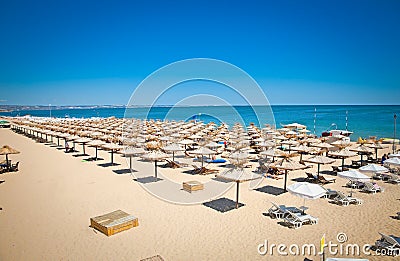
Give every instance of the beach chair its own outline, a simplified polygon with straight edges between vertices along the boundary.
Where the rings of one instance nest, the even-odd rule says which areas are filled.
[[[185,165],[179,162],[175,161],[165,160],[168,162],[163,166],[175,169],[176,168],[181,168],[185,166]]]
[[[390,178],[389,176],[388,182],[395,184],[400,184],[400,176],[393,174],[391,176],[390,174]]]
[[[276,203],[272,202],[272,207],[269,209],[268,210],[269,216],[272,218],[278,218],[282,219],[283,218],[289,214],[288,211],[290,211],[293,213],[300,213],[303,211],[295,207],[287,207],[284,205],[277,205]]]
[[[306,172],[307,178],[306,177],[307,182],[316,183],[318,182],[318,178],[314,175],[312,173]]]
[[[354,181],[350,180],[347,184],[346,182],[346,186],[352,188],[360,189],[364,187],[364,182],[358,181]]]
[[[375,246],[379,249],[382,250],[384,249],[387,255],[391,255],[396,256],[400,255],[400,238],[389,236],[379,232],[380,236],[381,234],[381,239],[380,239],[375,242]]]
[[[256,170],[257,173],[264,173],[268,172],[269,167],[267,167],[263,161],[259,160],[258,163],[259,161],[259,165]]]
[[[15,164],[12,164],[10,167],[10,172],[14,172],[18,171],[19,161]]]
[[[348,206],[350,204],[355,204],[359,205],[362,204],[362,201],[363,200],[352,197],[345,196],[343,192],[337,191],[337,195],[334,199],[334,202],[343,206]]]
[[[321,175],[320,174],[317,178],[319,183],[323,184],[323,185],[331,183],[335,183],[336,179],[334,178],[327,178]]]
[[[203,167],[197,167],[196,165],[192,165],[193,168],[192,173],[195,174],[206,175],[214,173],[218,173],[219,171],[215,169],[210,169]]]
[[[328,187],[328,189],[323,187],[323,188],[326,192],[326,194],[322,197],[326,198],[331,199],[337,196],[337,191],[329,189]]]
[[[361,167],[361,163],[360,162],[356,160],[352,160],[352,165],[351,166],[355,168]]]
[[[362,191],[369,193],[373,193],[375,194],[377,192],[383,192],[383,188],[382,188],[376,184],[375,185],[370,182],[365,182]]]
[[[318,222],[318,218],[316,218],[310,215],[306,214],[307,215],[296,214],[290,211],[286,211],[288,212],[288,216],[284,218],[284,222],[295,229],[299,228],[304,224],[317,224]]]
[[[372,178],[374,179],[381,180],[385,180],[383,181],[387,180],[386,181],[390,179],[391,175],[387,172],[376,172],[373,176]]]
[[[340,168],[336,166],[332,166],[332,172],[335,174],[337,174],[339,171],[340,173],[339,169]]]

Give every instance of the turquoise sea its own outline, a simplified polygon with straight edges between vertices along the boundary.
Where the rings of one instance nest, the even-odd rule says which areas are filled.
[[[207,122],[213,121],[218,123],[220,119],[229,125],[239,122],[247,125],[252,122],[257,125],[274,124],[273,117],[278,128],[283,124],[295,122],[306,125],[311,132],[314,133],[314,117],[315,119],[315,132],[319,137],[322,132],[330,128],[346,129],[346,114],[347,116],[348,130],[353,131],[352,140],[362,137],[374,136],[381,137],[394,137],[394,114],[400,114],[400,105],[320,105],[316,106],[310,105],[276,105],[272,107],[273,118],[272,119],[271,109],[265,107],[237,106],[231,107],[225,106],[173,107],[129,108],[126,113],[131,117],[142,119],[155,119],[186,120],[195,119]],[[82,109],[62,109],[42,110],[24,110],[9,112],[2,112],[0,115],[9,116],[22,116],[27,115],[49,117],[51,112],[52,117],[71,117],[79,118],[102,117],[109,117],[114,116],[118,118],[123,118],[126,111],[124,108],[86,108]]]

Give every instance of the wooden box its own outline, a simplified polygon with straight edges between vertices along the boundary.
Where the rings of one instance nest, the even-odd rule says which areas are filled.
[[[138,218],[134,217],[134,216],[120,210],[116,210],[116,211],[92,218],[90,220],[92,227],[98,230],[108,236],[112,235],[139,225],[138,222]]]
[[[204,189],[204,185],[201,183],[197,181],[190,181],[186,182],[183,182],[183,190],[184,190],[191,193],[191,192],[195,191],[202,190]]]
[[[164,259],[159,255],[157,255],[155,256],[139,260],[142,261],[164,261]]]

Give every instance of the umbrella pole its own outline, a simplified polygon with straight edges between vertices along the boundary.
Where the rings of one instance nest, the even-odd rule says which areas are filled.
[[[8,158],[8,154],[6,154],[6,161],[7,169],[10,170],[10,168]]]
[[[155,160],[155,177],[157,180],[157,160]]]
[[[285,170],[285,175],[284,188],[284,192],[287,192],[286,188],[287,182],[287,170]]]
[[[98,147],[97,146],[95,147],[96,151],[95,159],[97,162],[98,154]]]
[[[236,181],[237,185],[237,189],[236,200],[236,209],[238,209],[239,201],[239,183],[240,182]]]
[[[175,161],[174,158],[174,150],[173,153],[173,161]]]
[[[317,175],[319,179],[320,168],[320,164],[316,164],[318,165]]]
[[[114,164],[113,159],[113,150],[111,150],[111,165],[113,165]]]
[[[300,163],[302,161],[302,157],[303,153],[301,151],[300,153]]]
[[[83,155],[85,155],[85,145],[86,144],[82,143],[83,149]]]
[[[203,169],[203,155],[201,155],[201,166]]]
[[[361,166],[363,166],[363,154],[359,155],[361,156]]]
[[[378,150],[379,149],[375,148],[376,160],[378,159]]]
[[[130,155],[130,170],[132,170],[132,155]]]
[[[342,171],[344,171],[344,157],[342,157]]]

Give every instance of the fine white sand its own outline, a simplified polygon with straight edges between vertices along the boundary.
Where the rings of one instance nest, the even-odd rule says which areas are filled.
[[[378,232],[400,236],[400,221],[392,218],[400,209],[400,186],[376,181],[386,189],[384,193],[368,194],[357,192],[353,195],[365,201],[362,205],[343,207],[330,203],[327,199],[306,200],[309,214],[319,218],[318,225],[306,225],[296,230],[280,225],[279,221],[265,215],[272,202],[300,207],[304,200],[287,193],[277,196],[249,189],[249,183],[240,184],[240,201],[246,205],[238,209],[223,213],[202,205],[185,206],[169,203],[159,199],[147,192],[128,174],[118,174],[114,171],[129,167],[124,157],[115,154],[115,161],[122,165],[110,167],[101,167],[96,164],[109,162],[109,154],[104,151],[98,151],[104,161],[92,162],[83,162],[81,157],[75,157],[52,146],[39,143],[8,129],[0,129],[0,145],[8,144],[22,153],[10,156],[13,162],[20,161],[19,172],[0,174],[0,180],[6,181],[0,184],[0,260],[137,260],[159,254],[166,260],[302,260],[307,257],[313,260],[320,260],[320,256],[281,257],[275,251],[272,258],[269,253],[264,256],[258,255],[257,246],[267,240],[271,244],[299,245],[314,244],[318,247],[320,238],[325,234],[327,242],[337,243],[336,237],[337,233],[346,233],[348,240],[343,244],[373,244],[380,237]],[[107,213],[118,209],[125,211],[138,217],[140,226],[109,237],[89,227],[91,217]],[[183,174],[181,169],[172,170],[162,169],[164,175],[178,182],[189,180],[205,181],[210,178]],[[134,161],[133,169],[153,175],[155,164]],[[347,181],[338,177],[335,183],[324,187],[348,192],[348,188],[343,187]],[[268,186],[283,188],[283,180],[265,179],[259,187]],[[288,184],[294,183],[291,179],[305,176],[304,171],[290,172]],[[223,196],[235,200],[236,190],[234,186]],[[392,260],[391,257],[361,256],[370,260]],[[86,152],[94,156],[94,148],[87,148]],[[321,166],[321,170],[330,170],[331,166]],[[346,255],[335,255],[342,258]],[[316,172],[315,166],[311,171]]]

